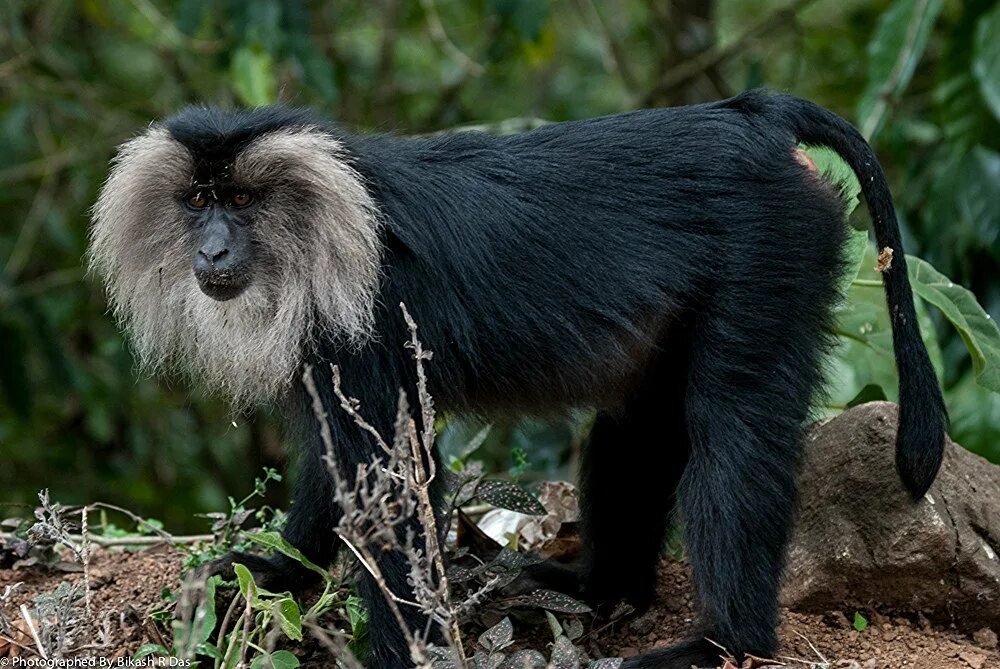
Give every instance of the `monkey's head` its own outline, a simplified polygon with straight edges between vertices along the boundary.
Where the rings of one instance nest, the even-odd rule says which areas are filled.
[[[182,370],[207,387],[221,390],[239,405],[279,395],[290,384],[307,345],[321,332],[351,345],[364,339],[370,330],[381,259],[378,212],[358,173],[352,168],[341,140],[307,112],[278,108],[231,112],[200,106],[184,110],[122,145],[94,208],[88,255],[92,271],[104,280],[112,310],[130,336],[141,363],[149,370]]]

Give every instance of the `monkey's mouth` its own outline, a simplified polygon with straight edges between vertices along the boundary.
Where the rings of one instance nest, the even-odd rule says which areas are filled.
[[[244,271],[231,269],[218,269],[209,271],[194,272],[202,293],[217,301],[225,301],[233,299],[242,294],[249,286],[251,282],[249,273]]]

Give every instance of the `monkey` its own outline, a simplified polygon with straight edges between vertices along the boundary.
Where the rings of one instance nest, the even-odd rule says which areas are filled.
[[[879,248],[894,252],[883,276],[899,376],[898,474],[916,501],[928,490],[941,464],[947,416],[941,392],[921,338],[891,193],[872,148],[846,120],[808,100],[757,89],[726,100],[557,123],[506,137],[470,131],[433,136],[346,132],[314,110],[281,106],[239,110],[192,105],[121,145],[93,209],[88,258],[144,370],[184,374],[242,407],[271,402],[281,407],[301,463],[283,536],[316,564],[330,564],[338,551],[338,515],[315,414],[300,379],[306,364],[312,369],[333,439],[335,465],[348,476],[380,455],[371,437],[339,409],[330,378],[336,364],[349,395],[359,398],[369,424],[391,435],[399,389],[412,396],[416,380],[398,304],[407,305],[433,358],[426,381],[438,407],[454,415],[537,414],[584,406],[597,412],[580,465],[582,556],[578,566],[547,565],[538,574],[594,603],[625,600],[648,607],[668,519],[675,506],[681,518],[702,622],[698,637],[626,660],[626,669],[684,669],[717,664],[719,643],[737,656],[770,656],[777,646],[778,588],[794,516],[797,466],[812,405],[823,388],[823,358],[832,345],[832,316],[845,266],[845,207],[841,193],[801,157],[800,145],[830,146],[858,176]],[[370,665],[379,669],[412,667],[405,642],[373,580],[362,571],[357,585],[370,613]],[[254,573],[295,589],[309,577],[292,559],[244,556]],[[394,593],[408,597],[407,567],[400,551],[376,549],[380,568]],[[408,608],[414,628],[425,620]]]

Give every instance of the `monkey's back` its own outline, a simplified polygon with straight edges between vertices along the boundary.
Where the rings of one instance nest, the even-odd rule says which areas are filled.
[[[671,336],[683,336],[687,317],[725,290],[751,280],[777,290],[803,280],[832,283],[839,267],[843,230],[843,204],[833,190],[795,161],[793,134],[731,101],[691,107],[639,111],[589,120],[552,124],[529,132],[499,137],[472,132],[414,139],[378,136],[348,140],[358,168],[384,213],[391,252],[384,287],[386,306],[407,302],[441,360],[453,360],[438,391],[472,405],[487,403],[524,405],[614,402],[655,351],[671,344]]]

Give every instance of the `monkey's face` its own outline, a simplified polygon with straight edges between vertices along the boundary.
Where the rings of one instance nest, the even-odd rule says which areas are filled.
[[[189,224],[193,231],[196,248],[192,264],[194,275],[202,291],[208,296],[219,301],[230,300],[242,294],[252,280],[252,256],[251,227],[254,221],[255,198],[248,189],[226,183],[197,184],[184,199],[184,205],[190,218]]]
[[[280,394],[291,384],[305,348],[320,331],[350,344],[362,341],[369,334],[381,262],[378,213],[359,175],[349,166],[343,146],[334,136],[314,126],[270,124],[261,132],[257,111],[235,113],[199,108],[155,126],[122,146],[94,209],[89,254],[91,269],[104,280],[112,308],[131,339],[142,363],[149,369],[180,369],[204,385],[222,390],[241,405]]]

